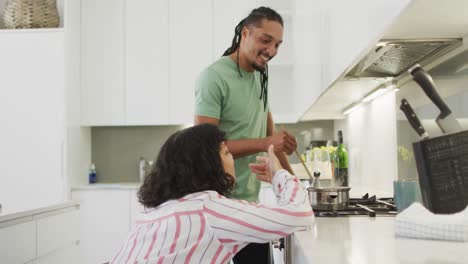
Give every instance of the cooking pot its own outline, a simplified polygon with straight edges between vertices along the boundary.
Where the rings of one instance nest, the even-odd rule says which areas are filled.
[[[349,193],[350,187],[308,187],[307,189],[309,194],[309,198],[312,208],[316,210],[342,210],[347,208],[349,203]]]

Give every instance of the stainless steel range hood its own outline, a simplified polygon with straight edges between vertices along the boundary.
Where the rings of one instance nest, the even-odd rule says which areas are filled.
[[[373,77],[377,78],[386,77],[397,77],[405,73],[408,68],[417,63],[423,65],[428,63],[441,56],[461,44],[461,39],[453,38],[449,39],[420,39],[382,40],[350,71],[346,75],[347,78]]]

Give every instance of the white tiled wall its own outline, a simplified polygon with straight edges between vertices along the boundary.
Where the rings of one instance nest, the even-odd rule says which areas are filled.
[[[395,93],[391,92],[380,97],[370,103],[365,105],[348,115],[346,121],[335,121],[335,130],[343,130],[345,147],[347,147],[349,160],[349,180],[351,188],[351,197],[357,197],[363,195],[367,192],[371,195],[384,196],[389,197],[393,196],[393,182],[397,177],[398,170],[397,155],[397,142],[395,97]]]

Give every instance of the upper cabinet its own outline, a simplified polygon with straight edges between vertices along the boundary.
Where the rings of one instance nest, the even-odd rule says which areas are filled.
[[[125,86],[126,124],[130,125],[153,124],[169,124],[169,118],[169,41],[169,0],[126,0],[125,39],[125,59],[126,78]],[[170,1],[171,5],[175,1]]]
[[[292,29],[292,43],[294,52],[292,56],[294,63],[294,70],[292,79],[294,80],[294,92],[293,96],[294,103],[290,106],[294,111],[296,121],[303,115],[315,99],[319,97],[324,88],[324,74],[325,62],[328,58],[327,54],[323,51],[328,45],[325,40],[328,32],[326,28],[324,3],[322,1],[296,0],[293,7],[294,14],[292,21],[294,26]]]
[[[159,0],[155,1],[135,0],[82,0],[82,100],[81,104],[82,124],[86,126],[193,124],[195,81],[201,71],[220,57],[231,44],[235,27],[240,20],[248,15],[250,11],[258,5],[272,6],[282,14],[285,20],[285,43],[278,57],[270,65],[270,102],[277,122],[296,121],[300,114],[292,118],[290,112],[296,109],[288,107],[294,104],[293,82],[292,37],[292,20],[290,4],[285,5],[280,1],[254,1],[244,0],[235,2],[224,0],[220,1],[208,0],[193,1],[185,0]],[[197,14],[197,19],[193,19],[193,13]]]
[[[170,124],[186,124],[193,123],[194,117],[195,81],[201,71],[213,62],[213,57],[212,53],[213,47],[212,15],[213,11],[212,0],[199,0],[195,1],[185,0],[171,0],[169,8],[169,39],[170,43],[169,52],[170,56],[169,67],[170,84],[169,85],[169,120]]]
[[[381,0],[346,1],[338,0],[330,0],[321,2],[324,13],[324,21],[323,25],[324,29],[322,36],[327,45],[324,45],[322,51],[327,55],[324,72],[324,85],[327,87],[348,70],[366,53],[368,49],[374,46],[383,35],[385,31],[411,0],[399,0],[395,1]]]
[[[257,6],[264,6],[272,8],[280,14],[283,20],[283,42],[279,48],[276,56],[268,64],[268,95],[271,112],[275,123],[293,123],[297,121],[301,114],[296,107],[295,98],[298,93],[296,89],[297,87],[294,76],[296,69],[296,64],[293,56],[297,53],[294,49],[295,42],[294,35],[296,26],[294,22],[295,10],[293,1],[265,0],[257,0]]]
[[[384,31],[410,0],[389,1],[385,0],[366,0],[355,2],[336,0],[295,1],[265,0],[252,1],[204,0],[195,1],[185,0],[82,0],[82,124],[90,126],[113,125],[151,125],[188,124],[193,122],[195,80],[201,71],[220,57],[231,44],[235,27],[241,19],[247,16],[252,9],[262,5],[271,7],[282,15],[284,23],[283,43],[276,57],[269,64],[269,100],[275,122],[280,123],[297,122],[327,89],[346,73],[350,68],[381,36]]]
[[[255,1],[249,0],[240,0],[236,1],[228,0],[215,0],[213,3],[213,48],[212,52],[214,60],[220,58],[227,49],[227,48],[231,46],[234,35],[234,30],[238,23],[250,13],[255,7]]]
[[[213,44],[212,19],[212,0],[193,1],[181,0],[170,1],[166,0],[82,0],[82,124],[87,126],[126,125],[152,125],[185,124],[193,122],[194,93],[194,83],[199,72],[213,61],[212,48]],[[193,19],[192,13],[197,13],[197,19]]]
[[[82,10],[81,14],[82,28],[82,65],[81,69],[82,79],[81,105],[82,125],[119,125],[125,123],[125,77],[125,45],[124,16],[125,0],[82,0],[81,6]]]
[[[314,1],[296,0],[296,9],[303,15],[296,14],[297,25],[296,30],[302,30],[305,41],[297,44],[296,51],[305,57],[296,56],[303,66],[297,73],[296,79],[301,87],[308,82],[312,82],[308,89],[309,94],[303,97],[309,101],[300,103],[309,105],[300,120],[331,119],[343,118],[342,110],[378,86],[386,81],[370,79],[356,81],[352,80],[348,81],[343,78],[371,49],[375,48],[376,43],[383,37],[386,29],[393,23],[400,13],[404,10],[411,0],[402,0],[392,1],[380,0],[346,1],[336,0],[322,1],[318,0]],[[319,63],[314,66],[308,61],[312,55],[306,53],[307,46],[311,47],[310,52],[314,53]],[[320,72],[320,84],[312,79],[318,77],[316,72]],[[308,30],[307,25],[311,26]],[[307,43],[306,47],[302,44]],[[320,53],[314,52],[314,49]]]
[[[168,37],[168,25],[169,21],[168,12],[168,0],[145,1],[141,0],[82,0],[82,80],[82,124],[91,126],[100,125],[130,125],[167,124],[169,120],[169,112]]]

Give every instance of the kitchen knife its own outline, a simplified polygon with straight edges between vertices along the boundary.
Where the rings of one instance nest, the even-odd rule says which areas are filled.
[[[435,105],[439,108],[440,112],[439,116],[436,118],[436,122],[441,129],[443,133],[453,133],[458,132],[463,130],[460,125],[452,113],[450,109],[445,103],[436,90],[435,85],[430,75],[418,64],[417,64],[408,69],[409,73],[413,76],[413,78],[419,85]]]
[[[407,118],[409,122],[413,128],[418,134],[420,136],[424,139],[426,139],[429,137],[427,132],[425,130],[416,114],[407,100],[403,98],[401,101],[400,108],[403,112]]]

